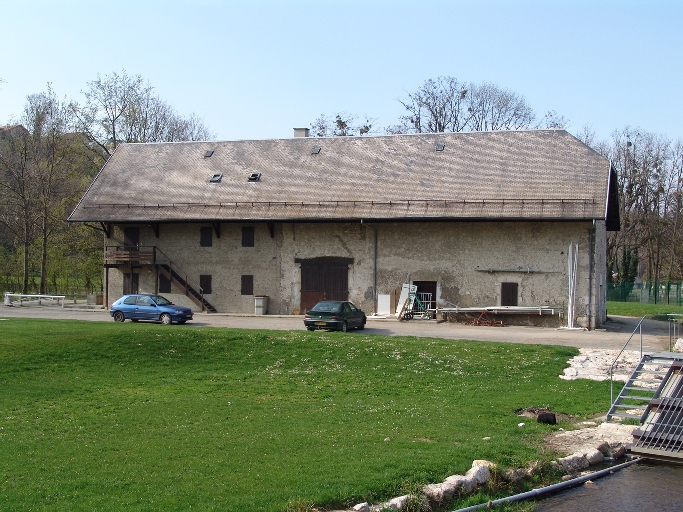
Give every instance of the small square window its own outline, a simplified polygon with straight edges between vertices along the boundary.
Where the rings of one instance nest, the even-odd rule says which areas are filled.
[[[254,226],[247,226],[242,228],[242,247],[254,247]]]
[[[200,227],[200,247],[212,247],[212,227]]]
[[[241,295],[253,295],[253,275],[241,275]]]
[[[518,283],[514,282],[501,282],[501,306],[518,306]]]
[[[212,292],[212,276],[210,275],[200,275],[200,286],[202,289],[204,295],[211,294]]]
[[[171,293],[171,282],[169,278],[162,274],[159,274],[159,293]]]

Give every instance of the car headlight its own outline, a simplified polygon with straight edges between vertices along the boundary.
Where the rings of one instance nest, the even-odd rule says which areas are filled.
[[[175,310],[175,314],[181,314],[184,312],[180,310]]]

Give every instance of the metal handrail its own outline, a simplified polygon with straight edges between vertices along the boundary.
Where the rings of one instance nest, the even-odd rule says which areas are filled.
[[[630,342],[637,330],[639,330],[640,334],[640,359],[642,360],[643,347],[642,330],[642,323],[645,318],[653,315],[644,315],[640,320],[625,344],[619,353],[614,360],[610,368],[610,394],[611,398],[610,405],[614,404],[613,389],[613,371],[616,364],[618,360]]]
[[[202,311],[206,309],[205,305],[203,288],[197,283],[191,280],[186,272],[182,271],[178,265],[174,265],[173,260],[160,249],[156,246],[105,246],[105,260],[109,254],[115,254],[121,252],[131,254],[136,253],[138,256],[137,260],[144,259],[151,256],[151,264],[163,264],[158,261],[157,254],[161,255],[168,263],[170,275],[174,272],[184,279],[185,283],[185,294],[188,295],[188,284],[200,294],[200,299]],[[135,258],[129,257],[128,259],[132,261]]]
[[[188,284],[190,285],[199,292],[202,310],[203,312],[205,309],[204,294],[203,289],[200,285],[196,283],[191,281],[187,274],[188,273],[183,272],[176,264],[175,272],[183,278],[185,282],[185,293],[187,296],[188,290]],[[154,262],[157,263],[157,253],[163,256],[168,262],[169,268],[169,272],[171,275],[171,277],[174,270],[172,261],[162,250],[155,246],[153,246],[154,254]]]

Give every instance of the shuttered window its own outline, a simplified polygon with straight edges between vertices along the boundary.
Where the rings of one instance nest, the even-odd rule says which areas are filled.
[[[200,286],[202,289],[204,294],[211,294],[212,292],[212,276],[210,275],[200,275]]]
[[[253,289],[254,291],[253,282],[253,275],[241,275],[241,295],[254,295]]]
[[[254,227],[250,226],[242,227],[242,247],[254,247]]]
[[[202,227],[200,230],[200,246],[205,247],[212,247],[212,227]]]
[[[169,278],[162,274],[159,274],[159,293],[171,293],[171,282]]]
[[[501,306],[518,306],[518,283],[514,282],[502,282],[501,285]]]

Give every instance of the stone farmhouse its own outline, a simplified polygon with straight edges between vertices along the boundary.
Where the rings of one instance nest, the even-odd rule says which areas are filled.
[[[255,296],[267,296],[269,314],[300,314],[323,298],[351,300],[367,312],[376,311],[378,299],[410,282],[432,307],[553,307],[566,315],[568,299],[568,248],[579,244],[575,294],[577,324],[594,327],[605,320],[606,232],[619,229],[616,177],[610,162],[564,130],[543,130],[320,138],[308,136],[308,129],[295,129],[294,139],[122,144],[104,165],[73,212],[68,221],[94,223],[104,231],[105,304],[129,292],[161,293],[177,303],[212,312],[253,313]]]

